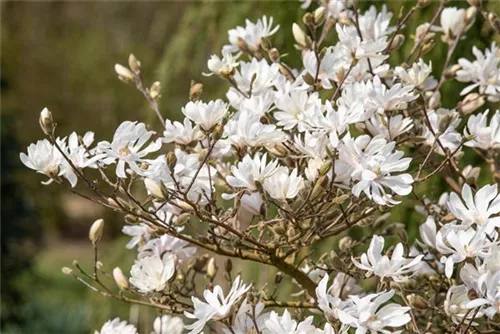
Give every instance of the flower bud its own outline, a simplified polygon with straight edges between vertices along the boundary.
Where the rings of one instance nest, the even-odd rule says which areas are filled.
[[[132,71],[131,71],[127,68],[119,64],[115,64],[115,68],[114,66],[115,71],[118,76],[119,79],[127,83],[130,83],[134,81],[134,75]]]
[[[313,16],[314,14],[314,23],[315,25],[319,25],[323,20],[325,16],[325,7],[321,6],[322,7],[319,7],[315,10]]]
[[[45,108],[41,111],[39,120],[40,126],[43,132],[47,135],[53,135],[55,127],[53,120],[52,114],[49,109]]]
[[[129,283],[127,279],[120,268],[119,267],[115,267],[113,271],[113,277],[117,285],[121,290],[125,290],[129,288]]]
[[[163,183],[161,181],[157,182],[147,178],[145,178],[144,181],[145,186],[149,193],[150,193],[155,197],[159,199],[165,199],[165,195],[164,190],[162,187]]]
[[[100,270],[102,270],[104,266],[102,262],[101,261],[97,261],[96,264],[96,268]]]
[[[474,6],[476,7],[480,6],[481,2],[481,0],[467,0],[467,1],[470,6]]]
[[[397,34],[392,41],[389,47],[389,50],[390,52],[398,50],[403,44],[405,40],[405,36],[401,34]]]
[[[273,48],[269,50],[268,54],[271,60],[276,63],[280,61],[280,55],[279,51],[275,48]]]
[[[488,20],[494,30],[498,33],[500,33],[500,21],[499,16],[492,12],[491,11],[488,15]]]
[[[475,20],[478,10],[476,7],[472,6],[466,10],[465,19],[466,28],[464,29],[468,30],[475,21]]]
[[[153,83],[149,90],[149,96],[154,100],[155,100],[160,97],[160,93],[161,85],[159,81],[157,81]]]
[[[233,267],[231,259],[228,258],[225,263],[225,271],[227,272],[231,272]]]
[[[459,106],[459,110],[463,115],[467,115],[470,114],[482,106],[485,102],[485,98],[477,93],[469,93],[464,99]]]
[[[207,277],[211,280],[213,280],[217,272],[217,269],[214,256],[208,261],[207,268],[207,272],[206,270]]]
[[[197,101],[200,97],[202,93],[203,89],[203,85],[200,83],[196,83],[193,81],[192,81],[189,93],[189,97],[190,101]]]
[[[300,26],[295,23],[293,23],[292,28],[292,32],[295,40],[299,46],[306,47],[307,45],[307,37],[303,31],[300,27]]]
[[[66,275],[70,275],[74,272],[73,271],[71,268],[67,267],[62,267],[61,271],[63,271],[61,272]]]
[[[424,8],[430,4],[430,0],[418,0],[417,5],[420,8]]]
[[[214,128],[213,133],[212,131],[212,136],[213,140],[217,141],[218,140],[223,136],[224,128],[225,127],[221,124],[217,124]]]
[[[274,283],[276,284],[280,284],[283,279],[283,273],[281,272],[277,272],[274,279]]]
[[[429,108],[431,109],[435,109],[439,107],[441,103],[441,95],[439,91],[436,91],[431,97],[429,101]]]
[[[244,39],[240,37],[238,37],[237,41],[237,45],[240,50],[247,53],[251,50],[250,49],[248,45]]]
[[[135,57],[133,54],[130,54],[128,59],[129,67],[132,71],[134,73],[137,75],[141,74],[140,73],[140,68],[141,64],[140,63]]]
[[[344,252],[348,252],[351,250],[353,241],[351,237],[347,236],[345,236],[339,240],[339,249]]]
[[[330,170],[333,164],[332,160],[328,160],[323,164],[319,170],[319,174],[322,176],[326,175]]]
[[[341,205],[342,204],[350,197],[348,194],[343,194],[333,199],[332,202],[335,204]]]
[[[456,118],[456,114],[448,114],[441,120],[438,127],[438,131],[441,133],[444,133],[448,128],[454,120]]]
[[[166,160],[167,160],[167,165],[171,172],[172,171],[173,173],[176,164],[177,162],[177,158],[173,151],[169,151],[171,152],[168,152]]]
[[[92,225],[89,231],[89,238],[90,240],[94,245],[98,243],[101,238],[103,233],[104,221],[103,219],[97,219]]]
[[[268,38],[262,37],[260,43],[261,46],[264,51],[267,51],[271,49],[272,47],[272,45]]]

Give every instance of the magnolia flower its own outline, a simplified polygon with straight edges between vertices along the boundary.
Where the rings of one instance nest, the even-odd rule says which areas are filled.
[[[321,114],[321,101],[317,93],[313,93],[309,95],[306,91],[301,91],[288,94],[286,94],[276,101],[276,106],[278,110],[273,114],[274,118],[278,121],[277,125],[282,126],[286,130],[290,130],[296,126],[301,133],[310,127],[307,122]]]
[[[360,269],[368,271],[367,276],[373,274],[380,277],[381,279],[390,278],[397,282],[404,281],[416,271],[421,264],[422,255],[418,255],[413,259],[408,259],[403,257],[404,249],[402,243],[398,243],[394,249],[391,258],[386,255],[382,255],[385,240],[383,237],[375,235],[372,239],[367,252],[361,255],[361,263],[352,258],[354,265]]]
[[[275,63],[269,64],[265,58],[258,60],[255,57],[249,62],[240,62],[240,70],[235,73],[233,78],[237,86],[241,91],[246,93],[246,95],[242,95],[240,91],[236,93],[241,100],[248,98],[248,95],[254,96],[266,93],[275,85],[275,83],[281,75],[279,72],[280,68],[279,64]],[[234,92],[234,87],[229,90]]]
[[[424,144],[431,147],[435,146],[435,151],[441,155],[445,154],[441,146],[448,149],[453,152],[458,148],[461,142],[461,136],[456,129],[460,122],[460,118],[455,110],[450,110],[442,108],[435,110],[428,110],[427,114],[430,124],[425,124],[421,136],[425,138]],[[439,127],[444,121],[448,126],[444,130]],[[440,144],[435,145],[436,137],[435,133]]]
[[[329,278],[329,274],[325,274],[318,285],[316,289],[316,296],[319,308],[323,311],[327,321],[331,323],[335,323],[339,317],[338,316],[338,310],[343,309],[351,305],[349,302],[343,302],[338,295],[335,295],[331,292],[340,292],[338,291],[333,291],[338,287],[334,284],[328,288],[327,287],[328,282]]]
[[[128,322],[126,321],[121,321],[118,317],[116,318],[108,321],[104,323],[100,331],[95,331],[94,334],[138,334],[137,330],[134,325],[126,323]]]
[[[253,159],[247,154],[238,165],[231,166],[232,175],[227,176],[226,180],[229,185],[234,188],[243,188],[251,191],[255,191],[259,190],[258,184],[262,185],[266,179],[273,175],[278,169],[278,160],[272,160],[268,163],[266,162],[267,158],[267,154],[263,154],[261,158],[257,153]]]
[[[313,78],[317,78],[318,81],[324,89],[332,89],[333,87],[330,81],[338,82],[342,80],[337,74],[341,69],[350,65],[347,61],[340,62],[341,60],[341,53],[334,52],[334,48],[328,47],[323,58],[322,58],[318,69],[318,58],[314,51],[306,51],[303,57],[303,63],[305,71]]]
[[[227,104],[220,99],[217,100],[206,103],[202,102],[203,101],[190,102],[184,107],[182,109],[183,114],[192,121],[200,126],[203,130],[208,131],[212,129],[216,124],[220,123],[226,114],[227,114],[228,108]]]
[[[298,170],[295,168],[289,175],[287,167],[280,167],[274,174],[264,180],[264,188],[269,194],[272,198],[280,200],[291,199],[295,198],[298,194],[300,190],[304,187],[304,181],[302,177],[298,175]]]
[[[390,117],[385,115],[378,114],[374,114],[369,120],[365,122],[366,128],[373,136],[382,135],[386,140],[390,141],[407,132],[413,128],[413,120],[409,117],[403,117],[403,115],[397,115]]]
[[[422,239],[423,244],[427,246],[427,247],[436,248],[436,233],[437,235],[436,223],[434,217],[430,216],[428,216],[424,224],[420,225],[419,230],[421,239]]]
[[[253,330],[257,330],[256,325],[260,331],[265,330],[265,322],[269,317],[269,313],[262,313],[264,310],[264,303],[257,303],[256,305],[252,305],[245,299],[244,299],[235,315],[233,319],[232,324],[230,329],[224,328],[223,329],[224,334],[245,334],[252,333]]]
[[[244,285],[239,276],[233,282],[230,292],[225,297],[222,288],[218,285],[215,286],[212,291],[206,289],[203,294],[205,302],[195,297],[192,298],[194,309],[193,314],[186,311],[183,314],[188,318],[193,319],[197,319],[193,324],[185,326],[185,328],[191,330],[188,334],[193,334],[200,333],[205,325],[210,320],[222,320],[229,316],[231,309],[242,297],[246,292],[250,289],[251,285]]]
[[[461,82],[471,82],[473,83],[461,91],[461,95],[466,95],[477,87],[479,87],[479,92],[488,96],[488,100],[495,102],[500,100],[500,59],[499,50],[495,42],[493,42],[490,49],[486,49],[483,54],[477,47],[473,47],[472,51],[477,60],[472,62],[464,58],[459,59],[458,62],[462,68],[456,72],[456,79]]]
[[[276,126],[272,124],[262,124],[260,121],[260,116],[257,114],[253,114],[248,111],[241,111],[238,117],[234,117],[226,124],[225,131],[229,142],[237,147],[242,148],[246,146],[253,147],[258,147],[262,146],[273,147],[277,144],[286,140],[287,138],[286,134],[280,130],[277,130]]]
[[[378,76],[375,76],[371,86],[368,91],[368,98],[365,104],[368,113],[375,112],[382,114],[387,111],[401,110],[407,108],[408,103],[416,99],[417,95],[413,94],[414,86],[412,85],[404,85],[400,83],[396,83],[392,87],[388,88],[383,84]]]
[[[166,286],[168,282],[173,276],[175,272],[176,256],[172,254],[168,253],[161,257],[154,255],[147,257],[139,258],[133,266],[130,272],[131,276],[129,281],[142,293],[146,293],[154,291],[162,291]]]
[[[182,318],[174,316],[166,315],[158,317],[154,320],[153,326],[154,332],[150,334],[182,334],[184,328],[184,324]]]
[[[393,199],[391,195],[386,193],[384,187],[388,188],[392,191],[399,195],[407,195],[411,192],[413,180],[412,176],[409,174],[392,175],[392,173],[406,170],[409,166],[411,158],[403,158],[404,154],[402,151],[393,152],[396,142],[387,142],[381,135],[373,138],[367,135],[363,135],[354,139],[348,134],[342,139],[342,144],[339,149],[339,160],[335,167],[335,172],[339,181],[347,182],[351,180],[355,182],[351,192],[356,196],[359,197],[362,191],[369,198],[374,200],[377,204],[384,205],[392,205],[400,203]]]
[[[470,116],[467,123],[467,127],[464,131],[464,135],[472,137],[472,139],[464,144],[467,146],[480,148],[484,150],[496,149],[500,149],[500,110],[497,110],[491,118],[489,126],[487,124],[487,117],[489,113],[489,110],[484,111],[486,112]]]
[[[452,320],[456,324],[461,323],[464,318],[467,320],[472,321],[473,318],[479,318],[483,316],[483,312],[479,312],[476,314],[470,310],[477,306],[481,304],[471,300],[468,295],[469,291],[467,287],[463,285],[458,286],[451,286],[448,291],[444,303],[444,309],[446,313]],[[477,323],[473,322],[473,325],[477,325]]]
[[[490,226],[486,224],[476,230],[472,227],[465,230],[451,227],[447,228],[443,228],[436,234],[436,248],[442,255],[441,262],[445,264],[445,273],[446,277],[450,278],[453,272],[454,264],[459,263],[468,258],[474,258],[486,253],[488,249],[494,245],[498,244],[497,239],[498,233],[487,233]]]
[[[221,60],[217,55],[212,55],[208,62],[208,67],[211,73],[203,75],[210,76],[215,74],[221,77],[226,78],[234,74],[234,70],[239,64],[233,57],[232,53],[226,50],[223,50],[222,53],[223,56]]]
[[[399,66],[395,68],[395,74],[398,76],[402,83],[409,85],[412,85],[416,88],[423,91],[428,91],[434,89],[437,85],[437,81],[434,77],[430,75],[432,72],[432,65],[431,61],[428,66],[421,57],[418,62],[413,63],[412,67],[406,69]]]
[[[479,226],[490,224],[493,226],[500,227],[500,217],[491,217],[500,213],[500,195],[498,191],[498,185],[494,184],[485,186],[478,190],[476,194],[473,196],[471,188],[467,183],[463,186],[461,196],[464,202],[463,203],[458,194],[452,193],[448,202],[448,207],[452,214],[463,223],[465,227],[475,224]]]
[[[472,308],[482,306],[485,308],[481,311],[485,313],[489,319],[493,318],[496,314],[500,313],[500,271],[494,272],[489,271],[479,276],[475,285],[475,291],[479,297],[473,301],[467,304],[467,308]],[[499,258],[496,258],[497,263]]]
[[[123,233],[132,237],[132,239],[127,243],[126,248],[131,249],[138,245],[138,244],[142,242],[146,242],[150,239],[153,229],[143,223],[136,225],[127,225],[122,228]]]
[[[49,177],[50,179],[41,184],[47,185],[51,183],[60,176],[64,176],[71,184],[73,188],[76,184],[77,180],[75,173],[70,173],[68,169],[62,167],[66,162],[62,154],[48,140],[44,139],[45,140],[40,140],[35,144],[31,144],[27,149],[27,155],[24,153],[20,153],[20,159],[25,166]]]
[[[165,122],[165,127],[163,142],[168,143],[174,142],[178,144],[185,145],[189,145],[192,143],[202,139],[203,135],[198,126],[193,127],[190,119],[186,117],[182,123],[174,121],[174,122],[167,119]]]
[[[140,165],[144,160],[143,158],[150,153],[157,151],[162,147],[161,139],[157,139],[155,142],[151,142],[144,147],[144,146],[155,132],[153,131],[147,131],[144,123],[125,121],[117,128],[111,143],[104,141],[98,143],[98,151],[106,155],[101,161],[106,164],[111,164],[117,161],[116,175],[121,178],[126,178],[125,167],[126,164],[136,173],[141,174]]]
[[[384,55],[382,52],[387,46],[387,42],[385,36],[384,37],[371,40],[369,39],[361,39],[356,28],[353,26],[343,26],[337,23],[336,26],[339,42],[336,46],[336,51],[343,53],[349,58],[358,59],[368,58],[371,60],[383,60],[388,58],[388,55]]]
[[[298,324],[296,320],[292,319],[290,314],[286,308],[282,316],[280,316],[274,311],[271,312],[269,319],[265,321],[266,330],[263,331],[263,334],[315,334],[316,328],[312,324],[313,320],[312,316],[308,317],[303,321]]]
[[[240,50],[240,40],[244,43],[245,47],[251,52],[259,51],[261,40],[263,38],[269,37],[278,31],[279,25],[273,28],[273,18],[271,17],[263,16],[260,20],[259,18],[255,24],[247,19],[245,22],[246,26],[244,27],[238,26],[234,29],[228,31],[230,45],[225,45],[222,50],[224,51],[236,52]]]
[[[443,41],[451,41],[457,38],[460,34],[464,32],[466,25],[466,9],[459,9],[455,7],[447,7],[442,10],[440,18],[441,28],[444,34]]]
[[[400,331],[396,331],[385,329],[387,327],[400,327],[411,321],[411,317],[408,313],[410,309],[409,307],[403,307],[395,303],[387,304],[381,308],[379,307],[392,298],[396,292],[392,291],[382,292],[375,294],[370,294],[364,297],[351,296],[352,305],[344,310],[338,310],[339,320],[344,324],[356,328],[356,334],[363,334],[368,332],[373,333],[382,333],[386,334],[395,333],[400,333]]]
[[[164,254],[170,254],[175,255],[176,259],[181,262],[191,259],[197,251],[196,247],[191,246],[188,242],[169,235],[163,235],[159,238],[151,239],[143,246],[139,247],[138,252],[138,258],[140,259],[145,257],[156,256],[162,258]]]

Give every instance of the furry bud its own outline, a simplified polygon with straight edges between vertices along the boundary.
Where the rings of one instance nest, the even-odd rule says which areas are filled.
[[[126,83],[132,83],[134,80],[134,75],[132,71],[120,64],[115,64],[115,68],[114,66],[115,71],[118,76],[119,79]]]
[[[117,285],[121,290],[125,290],[129,288],[129,283],[127,279],[120,268],[119,267],[115,267],[113,271],[113,277]]]
[[[54,125],[52,114],[49,109],[45,108],[41,111],[39,120],[40,126],[43,132],[47,135],[53,135],[55,128],[55,123]]]
[[[89,238],[90,240],[94,245],[98,243],[101,238],[103,233],[104,221],[103,219],[97,219],[92,225],[89,231]]]
[[[140,69],[141,65],[140,63],[133,54],[130,54],[128,59],[129,67],[134,74],[139,75],[140,73]]]

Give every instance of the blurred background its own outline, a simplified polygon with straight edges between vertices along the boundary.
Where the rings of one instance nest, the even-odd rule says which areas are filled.
[[[139,92],[117,80],[113,67],[116,62],[126,64],[129,53],[134,53],[142,63],[146,82],[160,81],[162,85],[161,109],[164,116],[177,120],[181,118],[181,108],[188,100],[191,79],[204,83],[203,100],[222,97],[228,86],[215,77],[203,77],[200,72],[207,72],[206,62],[211,54],[220,53],[221,46],[227,43],[227,30],[243,24],[246,17],[253,21],[264,15],[272,16],[282,29],[270,40],[283,53],[290,52],[286,62],[295,67],[301,66],[299,54],[293,49],[292,22],[300,22],[304,12],[297,1],[196,1],[60,2],[9,2],[1,2],[1,168],[2,172],[1,295],[1,330],[5,333],[88,333],[112,317],[119,316],[125,319],[153,311],[145,309],[134,309],[89,291],[73,279],[61,273],[61,268],[77,260],[86,268],[90,267],[92,250],[87,238],[89,226],[94,220],[104,216],[106,222],[105,235],[101,249],[106,268],[110,270],[119,264],[126,274],[134,260],[134,252],[125,250],[127,238],[119,232],[124,222],[121,218],[73,195],[62,185],[42,186],[43,177],[22,166],[18,154],[42,136],[38,123],[39,112],[46,106],[51,110],[58,124],[58,135],[63,136],[73,131],[82,134],[89,130],[95,131],[97,140],[109,139],[118,125],[125,120],[137,120],[150,123],[158,131],[160,126]],[[482,50],[487,46],[493,32],[480,16],[468,34],[475,37],[460,44],[458,55],[471,58],[473,44]],[[444,106],[455,106],[463,84],[445,84],[442,91]],[[407,224],[411,232],[418,227],[412,207],[398,207],[394,218]],[[430,6],[416,13],[408,25],[408,31],[414,31],[417,23],[429,20],[438,4],[433,1]],[[444,63],[446,47],[439,43],[426,58],[438,69]],[[412,46],[412,41],[407,41],[401,50],[391,55],[391,64],[399,63]],[[398,13],[403,3],[408,10],[415,1],[388,1],[390,11]],[[443,186],[438,182],[427,192],[429,197],[442,193]],[[373,5],[381,8],[382,1],[360,1],[362,11]],[[489,9],[500,14],[500,1],[489,1]],[[467,7],[466,1],[452,2],[448,6]]]

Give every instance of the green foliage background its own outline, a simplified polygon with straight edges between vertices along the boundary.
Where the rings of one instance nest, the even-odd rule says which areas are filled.
[[[126,240],[119,232],[122,223],[119,217],[75,200],[64,186],[56,185],[45,187],[40,185],[41,177],[22,166],[16,152],[42,137],[38,124],[38,114],[45,105],[53,112],[61,135],[92,130],[98,139],[109,138],[118,124],[125,120],[147,121],[159,130],[153,114],[135,89],[118,81],[112,68],[115,62],[125,63],[129,53],[133,53],[141,60],[147,82],[158,80],[162,83],[162,113],[170,118],[179,119],[181,107],[186,103],[191,79],[204,83],[204,100],[223,96],[227,86],[215,77],[203,77],[207,59],[227,42],[227,30],[244,23],[245,18],[255,20],[263,15],[273,16],[282,29],[270,40],[283,53],[290,52],[286,61],[293,66],[300,66],[300,55],[291,47],[293,43],[291,28],[293,22],[300,22],[304,12],[295,1],[248,1],[98,2],[0,2],[1,16],[2,184],[2,331],[6,333],[87,333],[101,325],[107,319],[114,316],[129,317],[131,308],[92,293],[70,278],[61,274],[60,268],[76,259],[85,267],[90,265],[91,248],[85,236],[92,221],[102,216],[106,218],[106,233],[102,248],[105,267],[110,270],[119,264],[125,271],[132,265],[133,252],[123,251]],[[471,57],[472,45],[484,50],[493,33],[479,16],[468,35],[473,37],[461,43],[455,57]],[[412,206],[397,208],[393,219],[406,223],[413,236],[421,219],[412,213]],[[463,84],[446,83],[442,89],[443,105],[450,107],[457,103]],[[438,3],[433,1],[430,6],[416,13],[406,27],[408,31],[415,31],[417,24],[430,19]],[[444,62],[446,51],[445,46],[440,41],[427,58],[438,69]],[[411,47],[411,40],[407,40],[403,47],[391,55],[391,64],[400,63]],[[153,317],[152,310],[140,309],[140,331],[150,332],[147,318]],[[417,190],[433,198],[442,192],[443,186],[437,178],[432,187]],[[408,10],[415,1],[388,1],[386,6],[397,15],[403,4]],[[275,274],[271,270],[254,271],[251,275],[262,280]],[[363,10],[372,5],[382,7],[381,1],[359,1]],[[489,1],[488,7],[495,12],[500,13],[500,1]],[[467,7],[466,1],[452,2],[448,6]],[[252,265],[241,269],[250,272]]]

